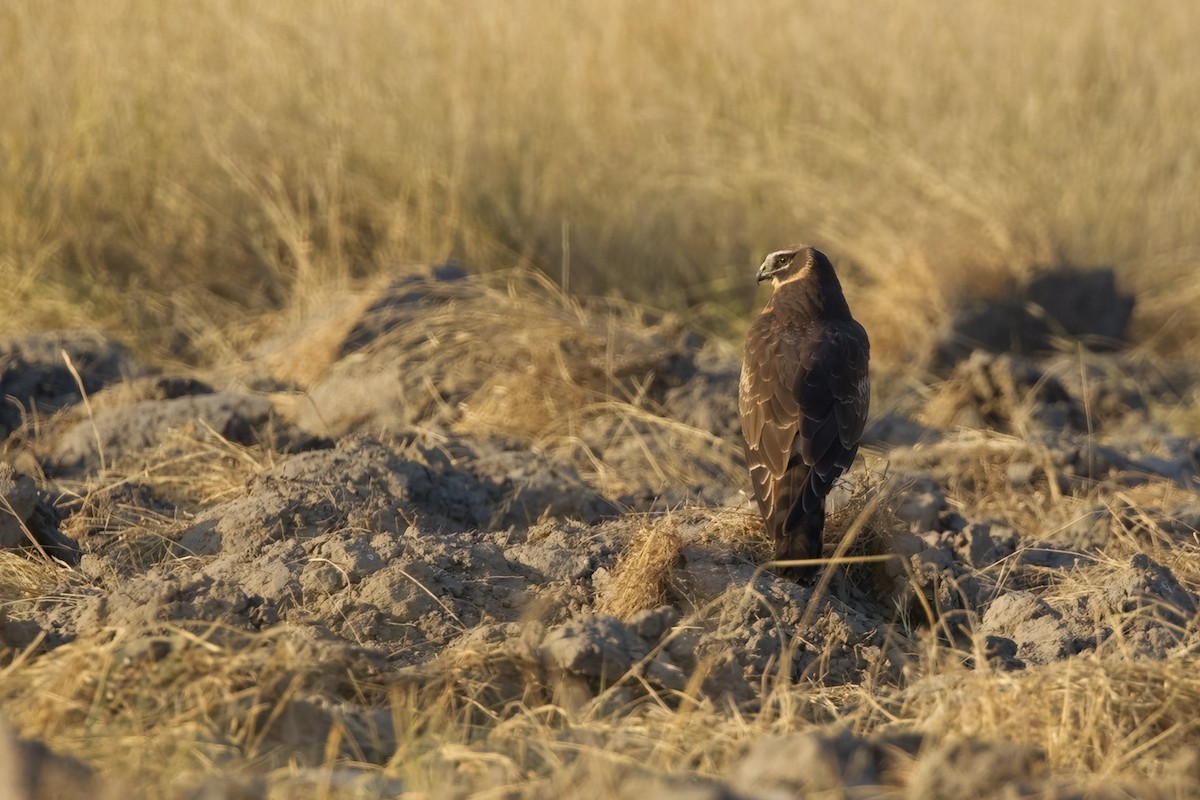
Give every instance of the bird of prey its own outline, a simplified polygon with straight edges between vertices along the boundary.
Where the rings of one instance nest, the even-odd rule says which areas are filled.
[[[825,254],[811,247],[800,246],[769,254],[757,271],[757,281],[771,280],[775,291],[748,331],[739,388],[739,405],[749,471],[758,505],[775,548],[776,560],[821,558],[825,498],[839,476],[853,463],[870,405],[868,334],[853,318],[832,265]]]

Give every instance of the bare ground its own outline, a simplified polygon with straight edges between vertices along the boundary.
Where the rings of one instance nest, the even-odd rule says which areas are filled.
[[[819,792],[857,797],[1186,796],[1200,789],[1197,593],[1200,588],[1200,440],[1170,421],[1197,384],[1197,371],[1118,346],[1096,353],[1039,326],[1022,348],[962,346],[970,325],[946,331],[929,374],[883,372],[864,455],[836,493],[821,577],[794,583],[769,568],[760,523],[744,497],[736,416],[737,350],[685,331],[675,320],[628,308],[581,308],[525,275],[485,283],[449,266],[330,302],[322,315],[264,341],[238,363],[201,374],[163,374],[138,363],[117,343],[93,335],[57,334],[0,342],[6,460],[0,464],[0,595],[3,607],[0,753],[13,797],[52,797],[57,785],[101,795],[191,798],[461,796],[764,798]],[[1117,300],[1089,312],[1109,340],[1127,320],[1129,308]]]

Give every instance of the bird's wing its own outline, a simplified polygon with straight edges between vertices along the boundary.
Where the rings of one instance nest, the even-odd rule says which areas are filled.
[[[796,354],[796,342],[783,335],[771,319],[760,317],[748,333],[739,390],[739,404],[749,470],[759,507],[772,535],[781,531],[788,511],[801,491],[807,469],[788,472],[800,427],[801,408],[794,389],[796,370],[799,366]]]
[[[782,339],[771,335],[770,326],[754,326],[748,337],[739,389],[739,404],[744,435],[749,449],[755,453],[755,463],[764,465],[773,477],[778,478],[787,470],[792,443],[799,429],[801,406],[793,389],[795,370]]]
[[[795,455],[811,470],[809,486],[804,493],[805,512],[815,510],[841,474],[853,463],[868,413],[870,394],[868,366],[869,345],[865,330],[855,321],[842,321],[823,326],[812,346],[805,354],[801,368],[796,376],[794,395],[800,411],[798,448]]]

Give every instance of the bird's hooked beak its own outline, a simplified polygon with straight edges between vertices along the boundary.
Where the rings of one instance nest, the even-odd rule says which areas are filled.
[[[771,278],[787,266],[787,261],[781,265],[775,259],[775,254],[771,254],[764,261],[758,269],[756,276],[756,282],[760,283]]]

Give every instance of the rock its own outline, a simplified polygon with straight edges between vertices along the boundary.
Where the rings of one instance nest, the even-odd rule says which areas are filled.
[[[677,665],[673,663],[669,655],[660,652],[654,656],[646,666],[644,672],[645,678],[654,686],[671,691],[680,692],[684,691],[688,684],[688,677],[684,670]]]
[[[656,642],[680,621],[682,615],[675,607],[668,605],[652,609],[647,609],[637,613],[628,620],[628,624],[635,634],[647,642]]]
[[[1184,625],[1196,615],[1197,606],[1194,598],[1178,581],[1169,569],[1154,561],[1143,553],[1137,553],[1132,557],[1129,568],[1114,581],[1104,595],[1104,601],[1115,614],[1128,614],[1134,612],[1143,612],[1174,625]]]
[[[1031,592],[1014,591],[1002,594],[989,605],[983,617],[981,631],[985,634],[1012,640],[1018,647],[1014,655],[1026,663],[1045,664],[1066,657],[1074,652],[1072,635],[1061,614]]]
[[[36,485],[32,477],[18,472],[6,462],[0,462],[0,548],[10,549],[30,544],[27,522],[33,514],[39,500],[39,496]]]
[[[991,742],[974,739],[950,739],[918,757],[906,791],[906,797],[934,800],[957,800],[961,798],[986,798],[1044,796],[1041,791],[1049,771],[1045,754],[1038,749],[1005,742]]]
[[[504,535],[502,543],[505,558],[525,571],[535,585],[558,582],[573,587],[584,587],[590,583],[592,589],[598,589],[609,577],[609,571],[623,547],[628,533],[623,523],[615,521],[589,526],[577,521],[562,521],[546,520],[529,528],[523,537],[518,533]]]
[[[80,562],[80,551],[75,541],[61,533],[58,528],[58,518],[53,507],[41,495],[32,477],[19,472],[6,462],[0,462],[0,548],[10,549],[27,547],[39,550],[72,566]]]
[[[593,573],[593,560],[590,554],[554,544],[550,542],[524,543],[515,544],[504,551],[507,559],[537,571],[547,580],[578,581]]]
[[[386,561],[367,536],[343,537],[329,539],[314,549],[314,556],[325,560],[318,562],[336,570],[350,585],[357,584],[364,578],[377,572],[386,566]]]
[[[613,682],[622,676],[648,652],[647,644],[624,623],[614,617],[593,616],[571,621],[548,632],[540,647],[544,659],[553,667],[577,675]]]
[[[927,480],[919,482],[909,491],[902,495],[893,512],[898,520],[907,524],[912,531],[918,533],[937,530],[939,517],[946,506],[944,493],[931,481]]]
[[[986,635],[984,641],[984,656],[988,662],[1004,670],[1016,670],[1025,668],[1025,663],[1017,657],[1018,649],[1017,643],[1011,639],[994,635]]]
[[[8,800],[55,800],[70,798],[96,797],[102,786],[88,766],[74,758],[56,753],[40,741],[20,738],[6,722],[0,722],[0,796]]]
[[[978,581],[966,571],[962,564],[955,559],[953,552],[941,542],[922,549],[908,557],[908,570],[896,573],[896,580],[901,590],[900,594],[906,603],[913,599],[905,596],[919,591],[925,598],[925,602],[940,614],[962,610],[966,604],[970,604],[979,594]]]
[[[909,759],[920,748],[920,735],[898,735],[861,738],[844,729],[839,731],[819,731],[783,736],[770,736],[757,740],[733,770],[731,784],[738,791],[757,796],[770,791],[770,796],[803,797],[818,793],[837,795],[857,787],[877,787],[885,784],[895,768]]]

